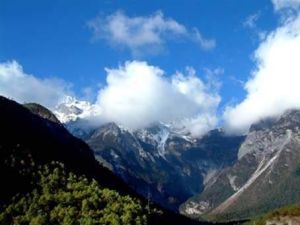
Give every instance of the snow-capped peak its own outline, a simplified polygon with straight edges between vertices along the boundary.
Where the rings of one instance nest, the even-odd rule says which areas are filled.
[[[84,118],[92,116],[95,116],[99,111],[96,106],[87,101],[79,100],[71,96],[66,96],[64,100],[58,105],[55,108],[54,112],[57,117],[62,123],[66,123],[70,122],[75,121],[79,118]]]
[[[57,117],[61,123],[66,124],[68,129],[74,134],[92,129],[94,129],[97,125],[89,123],[85,123],[91,118],[96,116],[101,115],[101,109],[94,104],[87,101],[79,100],[74,97],[70,96],[66,96],[64,100],[59,104],[55,108],[53,112]],[[158,147],[160,155],[163,156],[165,153],[165,144],[168,139],[173,137],[177,137],[191,143],[194,142],[194,138],[192,138],[189,134],[185,132],[185,129],[179,126],[174,123],[166,123],[159,121],[145,128],[133,130],[121,124],[115,123],[119,128],[122,132],[128,132],[136,135],[142,140],[146,142],[150,142],[154,145]],[[99,126],[102,124],[98,124]]]

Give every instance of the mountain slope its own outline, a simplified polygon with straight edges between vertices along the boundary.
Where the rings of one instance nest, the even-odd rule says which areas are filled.
[[[23,106],[30,110],[32,113],[37,115],[43,118],[59,124],[60,122],[57,118],[51,111],[39,104],[35,103],[25,103],[27,104],[23,104]]]
[[[80,124],[82,120],[78,120],[79,125],[73,122],[66,125],[73,134],[78,136],[85,140],[94,151],[97,159],[119,176],[139,193],[172,210],[178,210],[179,205],[193,195],[202,191],[205,183],[220,170],[225,167],[233,164],[237,159],[237,150],[244,137],[240,136],[233,137],[227,136],[220,130],[215,130],[210,132],[200,139],[196,139],[182,133],[169,125],[158,123],[146,128],[133,131],[124,128],[114,123],[104,124],[98,128],[87,131],[82,131]]]
[[[256,225],[275,224],[288,224],[295,225],[300,224],[300,204],[295,204],[297,205],[292,205],[286,206],[282,208],[277,209],[270,212],[252,220],[245,224],[246,225],[250,225],[254,224]]]
[[[181,208],[181,212],[187,215],[197,217],[205,215],[211,218],[229,219],[236,218],[247,218],[269,210],[289,204],[300,202],[300,193],[299,189],[300,181],[300,177],[299,173],[300,169],[300,111],[294,110],[290,110],[283,115],[278,119],[272,119],[253,125],[246,139],[241,146],[239,150],[239,160],[231,167],[226,169],[208,183],[202,193],[188,200]]]
[[[17,193],[21,194],[30,193],[33,188],[36,188],[36,184],[32,182],[32,175],[36,174],[41,166],[57,161],[64,164],[67,172],[71,172],[77,176],[83,176],[89,179],[93,178],[103,187],[118,191],[121,195],[128,194],[132,197],[139,198],[144,208],[147,203],[145,199],[141,198],[119,179],[107,169],[103,167],[95,160],[93,152],[84,142],[74,137],[60,124],[40,116],[36,113],[44,110],[37,105],[34,105],[34,113],[17,103],[0,96],[0,174],[1,181],[0,202],[1,207],[10,201],[11,197],[15,196]],[[149,224],[178,224],[182,225],[195,224],[211,224],[197,222],[166,210],[160,209],[161,213],[149,214]],[[31,194],[27,194],[25,198],[30,198]],[[54,178],[51,174],[50,179]],[[22,205],[25,202],[21,201]]]
[[[10,198],[15,193],[26,190],[30,185],[26,183],[26,179],[18,174],[18,170],[25,169],[33,163],[45,164],[54,160],[62,162],[73,171],[81,174],[85,174],[89,177],[94,177],[99,179],[103,185],[129,193],[130,189],[119,179],[114,176],[109,170],[101,166],[94,158],[93,151],[82,141],[71,135],[60,123],[56,123],[32,113],[26,108],[12,101],[0,96],[0,122],[1,126],[0,145],[0,157],[1,163],[0,176],[7,181],[2,186],[2,190],[0,194],[1,201]],[[20,181],[24,180],[24,184],[20,185],[15,185],[16,180]]]
[[[148,210],[142,206],[141,202],[137,199],[129,196],[121,196],[115,191],[101,187],[95,180],[90,181],[84,176],[78,176],[71,172],[67,171],[62,163],[52,162],[52,163],[42,166],[36,171],[32,171],[32,181],[36,184],[34,190],[24,195],[16,195],[7,206],[3,207],[3,212],[0,211],[0,224],[6,225],[11,224],[31,224],[46,225],[69,224],[75,225],[90,224],[113,224],[136,225],[148,225],[148,215],[154,213],[152,209]]]

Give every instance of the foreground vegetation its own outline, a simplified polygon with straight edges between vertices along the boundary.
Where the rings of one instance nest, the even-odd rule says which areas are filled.
[[[277,209],[259,217],[245,224],[246,225],[254,225],[252,224],[259,225],[265,225],[268,220],[278,220],[281,218],[287,218],[300,217],[300,205],[298,204],[296,205],[292,205]]]
[[[99,224],[116,225],[120,224],[129,225],[142,225],[147,224],[147,212],[143,208],[139,200],[126,196],[121,196],[115,191],[103,188],[94,180],[90,181],[83,176],[79,176],[66,171],[63,164],[54,162],[46,166],[41,167],[34,175],[37,185],[32,192],[25,195],[18,195],[13,198],[12,202],[3,208],[3,212],[0,215],[0,224],[26,225],[61,224],[75,225],[79,224],[86,225]]]

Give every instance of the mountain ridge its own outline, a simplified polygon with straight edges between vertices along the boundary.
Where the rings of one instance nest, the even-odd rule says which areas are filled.
[[[112,122],[88,129],[81,125],[86,121],[78,116],[77,120],[68,122],[65,125],[69,130],[74,135],[84,140],[94,151],[97,159],[121,177],[125,182],[129,184],[139,193],[146,197],[150,194],[152,199],[165,207],[177,211],[180,204],[188,198],[202,190],[205,182],[222,168],[232,164],[236,160],[237,150],[239,145],[243,139],[243,136],[229,137],[221,130],[214,130],[199,138],[195,138],[188,135],[172,125],[159,122],[151,125],[143,129],[131,130]]]
[[[0,96],[0,121],[1,125],[0,148],[0,176],[5,182],[1,183],[1,189],[0,196],[1,206],[4,206],[11,198],[17,194],[25,194],[31,191],[34,185],[30,180],[27,174],[32,175],[32,169],[37,168],[53,161],[62,162],[68,170],[80,176],[84,175],[89,179],[94,179],[98,181],[102,187],[106,187],[117,191],[122,195],[129,195],[139,199],[146,205],[148,200],[142,198],[109,170],[103,167],[95,160],[93,152],[83,141],[76,138],[69,133],[63,126],[32,112],[27,108],[15,102]],[[160,208],[162,214],[155,214],[150,216],[149,220],[149,224],[177,224],[181,225],[186,224],[198,224],[209,225],[212,223],[194,221],[182,216]]]
[[[272,119],[266,124],[264,120],[260,126],[255,125],[250,131],[239,150],[239,160],[231,167],[226,169],[220,173],[217,179],[211,181],[210,183],[202,193],[193,197],[181,206],[181,212],[190,216],[201,217],[226,219],[235,218],[248,218],[256,214],[289,204],[300,202],[300,194],[298,187],[300,180],[296,173],[299,169],[300,151],[300,110],[289,110],[277,119]],[[188,212],[190,207],[199,209],[197,213]],[[222,194],[217,194],[222,186]],[[215,194],[219,198],[212,198]]]
[[[258,212],[262,212],[300,200],[295,188],[298,181],[297,177],[293,177],[297,166],[294,160],[298,158],[298,133],[300,136],[300,119],[299,110],[291,109],[278,117],[266,118],[256,123],[252,124],[246,136],[229,136],[221,129],[211,131],[200,138],[193,138],[168,124],[160,123],[153,124],[147,128],[134,130],[127,129],[114,123],[105,124],[87,131],[80,131],[80,123],[85,121],[81,118],[65,125],[70,131],[75,130],[74,135],[83,134],[82,139],[86,141],[94,151],[99,160],[117,174],[127,183],[144,196],[151,194],[155,201],[173,210],[178,210],[185,215],[195,218],[201,217],[224,220],[239,219],[244,219]],[[273,186],[274,192],[271,196],[280,198],[277,203],[272,203],[271,198],[257,190],[268,190]],[[285,188],[285,182],[291,183],[293,187]],[[295,191],[295,194],[288,194],[285,190]],[[252,214],[246,211],[251,206],[253,210]],[[168,184],[168,180],[176,182]],[[157,177],[150,174],[159,174]],[[257,196],[251,199],[250,195]],[[177,190],[172,188],[176,186]]]

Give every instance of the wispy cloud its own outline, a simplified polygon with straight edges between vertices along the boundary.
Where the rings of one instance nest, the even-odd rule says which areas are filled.
[[[208,39],[204,38],[202,34],[201,34],[197,28],[194,28],[192,33],[190,35],[192,40],[193,40],[197,43],[198,43],[201,48],[205,50],[210,50],[216,47],[216,43],[215,39]]]
[[[205,39],[197,28],[190,29],[171,18],[168,18],[160,11],[148,16],[143,16],[129,17],[121,11],[118,11],[110,15],[103,17],[99,16],[89,21],[88,26],[93,32],[95,41],[100,39],[105,40],[115,47],[127,48],[134,54],[140,54],[151,51],[159,52],[160,49],[163,49],[167,41],[172,41],[182,39],[186,41],[191,40],[199,44],[200,47],[205,50],[214,48],[216,44],[215,40],[211,39]]]
[[[244,20],[242,24],[243,26],[243,27],[252,29],[255,28],[256,28],[256,24],[259,18],[260,18],[260,14],[261,14],[260,12],[256,12],[256,13],[250,15]]]

